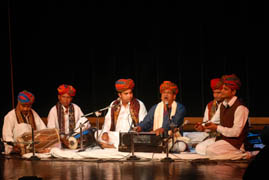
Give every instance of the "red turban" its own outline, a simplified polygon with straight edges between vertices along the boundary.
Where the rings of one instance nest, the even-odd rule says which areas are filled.
[[[76,92],[75,88],[73,86],[64,84],[62,85],[60,85],[57,90],[58,90],[58,94],[61,95],[66,93],[71,96],[75,96]]]
[[[239,78],[234,74],[230,75],[226,75],[222,76],[222,80],[224,85],[228,86],[229,88],[239,90],[241,85],[241,82]]]
[[[18,101],[23,104],[33,104],[35,98],[33,94],[25,90],[23,91],[18,94]]]
[[[133,89],[135,85],[134,81],[131,79],[120,79],[116,81],[115,86],[117,92],[122,92],[128,89]]]
[[[221,89],[222,89],[223,84],[220,78],[215,78],[211,80],[210,85],[212,90]]]
[[[165,81],[161,84],[160,89],[160,93],[163,93],[164,90],[168,89],[172,90],[173,93],[176,94],[178,93],[178,89],[177,85],[170,81]]]

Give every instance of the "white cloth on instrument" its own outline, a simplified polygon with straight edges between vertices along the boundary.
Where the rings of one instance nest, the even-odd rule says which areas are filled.
[[[109,137],[109,141],[107,142],[102,140],[101,136],[102,134],[102,130],[97,131],[99,132],[98,135],[98,141],[104,143],[111,144],[109,145],[114,145],[115,148],[118,149],[119,143],[119,132],[111,131],[107,132]],[[97,140],[97,134],[95,131],[95,137]]]
[[[59,126],[57,112],[56,105],[52,107],[48,115],[47,122],[49,123],[47,124],[48,128],[55,128],[59,129]],[[74,107],[75,121],[76,122],[84,115],[79,106],[73,103],[72,103]],[[66,113],[64,117],[65,119],[65,133],[68,134],[69,132],[69,110],[68,113]],[[63,107],[64,109],[65,111],[65,107]],[[89,124],[88,122],[87,124]]]
[[[15,109],[12,109],[4,118],[4,123],[2,133],[4,142],[5,141],[15,142],[17,137],[21,135],[25,132],[31,132],[31,127],[29,124],[23,123],[18,124],[17,119],[15,112]],[[34,118],[37,130],[45,129],[46,127],[46,126],[43,121],[36,112],[32,109],[32,111]],[[5,144],[5,153],[8,154],[11,152],[13,147],[9,145]]]
[[[103,159],[114,159],[123,160],[129,157],[132,154],[129,152],[120,152],[116,149],[110,148],[102,149],[98,148],[91,149],[93,148],[89,148],[82,152],[78,152],[77,150],[62,149],[56,148],[52,148],[51,151],[51,156],[56,158],[63,159],[83,159],[87,160],[88,158]],[[234,154],[226,156],[216,156],[212,157],[198,154],[195,153],[183,152],[179,154],[169,154],[169,157],[173,159],[184,160],[206,159],[219,160],[233,160],[246,159],[250,156],[246,153],[242,154]],[[160,160],[166,157],[166,153],[162,153],[140,152],[135,152],[135,155],[143,160],[144,159],[149,159]]]

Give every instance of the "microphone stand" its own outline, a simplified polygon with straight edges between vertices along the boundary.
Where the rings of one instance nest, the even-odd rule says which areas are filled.
[[[127,133],[130,133],[131,137],[130,140],[131,138],[131,151],[132,155],[131,156],[127,158],[127,160],[136,161],[136,160],[140,160],[140,158],[138,158],[138,157],[134,155],[134,150],[135,152],[134,147],[134,142],[133,137],[134,139],[134,133],[138,133],[136,131],[132,130],[132,126],[134,123],[132,118],[132,121],[129,132]]]
[[[33,154],[30,158],[30,160],[40,160],[40,158],[35,155],[35,143],[36,145],[34,135],[34,130],[32,127],[32,143],[31,141],[32,146]]]
[[[80,150],[78,152],[86,151],[85,150],[83,144],[83,133],[82,129],[84,126],[81,122],[79,127],[80,129]]]
[[[97,133],[97,137],[96,139],[94,138],[95,140],[95,144],[93,145],[97,145],[102,149],[104,149],[98,141],[99,135],[99,131],[98,133],[99,129],[99,116],[101,115],[97,115],[96,112],[101,112],[113,107],[116,106],[117,105],[112,106],[108,106],[104,108],[100,109],[96,111],[91,112],[80,117],[87,117],[93,114],[95,114],[97,118],[96,122],[97,130],[96,129]],[[86,121],[81,125],[87,124],[86,123],[90,121],[88,120]],[[75,131],[79,128],[81,127],[79,127],[73,130]],[[94,134],[92,135],[94,136]]]
[[[95,145],[99,146],[101,149],[104,149],[101,145],[98,140],[99,138],[99,116],[101,115],[96,114],[97,120],[96,119],[97,123],[96,122],[97,131],[96,129],[97,133],[96,137],[97,137],[95,141]]]
[[[172,122],[172,121],[170,117],[171,111],[169,111],[168,103],[166,103],[166,108],[168,112],[169,123],[170,127],[172,130],[172,134],[171,136],[173,137],[168,136],[167,140],[166,141],[166,157],[161,160],[161,162],[174,162],[174,160],[173,159],[169,157],[169,146],[168,148],[169,139],[172,138],[172,146],[173,148],[174,138],[174,132],[173,132],[175,127],[177,126]]]

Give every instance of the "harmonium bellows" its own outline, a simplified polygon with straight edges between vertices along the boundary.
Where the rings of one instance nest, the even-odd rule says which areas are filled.
[[[146,132],[141,132],[139,133],[133,133],[134,151],[135,152],[152,152],[159,153],[163,151],[163,147],[162,138],[154,133]],[[131,152],[131,133],[125,132],[124,133],[120,133],[119,140],[119,151],[124,152]]]

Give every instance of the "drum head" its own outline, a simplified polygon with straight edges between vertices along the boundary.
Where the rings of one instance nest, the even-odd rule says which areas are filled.
[[[68,145],[69,148],[74,150],[77,149],[78,145],[78,142],[76,138],[74,137],[70,137],[69,139],[68,137],[69,147]]]

